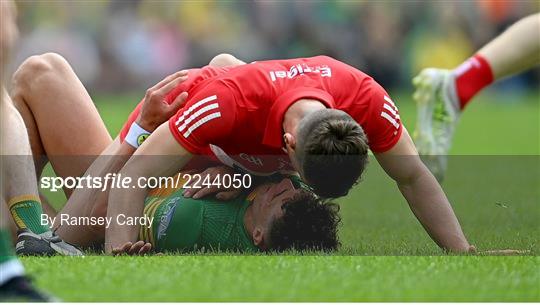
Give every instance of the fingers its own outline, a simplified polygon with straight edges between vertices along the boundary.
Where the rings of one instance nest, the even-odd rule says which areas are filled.
[[[170,113],[176,113],[185,103],[188,97],[188,93],[186,92],[182,92],[181,94],[177,96],[175,100],[169,106],[170,109],[169,110]]]
[[[207,195],[213,194],[219,190],[217,187],[213,186],[212,187],[194,188],[196,187],[190,188],[188,188],[184,189],[183,193],[182,193],[184,197],[198,199],[203,197]],[[213,167],[207,169],[200,174],[200,176],[204,179],[209,179],[210,181],[215,178],[216,175],[220,175],[219,174],[215,167],[214,169]]]
[[[112,251],[113,255],[119,255],[123,254],[134,255],[145,255],[151,252],[153,246],[149,243],[145,243],[144,241],[137,241],[136,243],[128,242],[123,245],[120,247],[114,248]]]
[[[149,243],[145,243],[143,247],[138,251],[138,255],[145,255],[151,252],[152,248],[152,245]]]
[[[127,253],[132,246],[132,243],[130,242],[128,242],[121,246],[122,247],[113,248],[112,253],[114,255],[118,255],[122,254]]]
[[[240,189],[236,189],[234,190],[225,192],[221,192],[216,194],[216,199],[224,201],[232,200],[240,195],[241,191]]]
[[[204,187],[200,188],[187,188],[182,192],[183,196],[188,198],[199,199],[204,197],[221,191],[222,195],[217,199],[224,200],[228,200],[237,197],[240,192],[241,191],[232,187],[224,188],[220,183],[221,179],[220,175],[229,175],[235,172],[232,169],[226,166],[217,166],[209,168],[200,174],[202,178]]]
[[[138,252],[143,248],[145,244],[144,241],[137,241],[136,243],[132,245],[132,247],[128,250],[128,254],[130,255],[134,255],[138,254]]]
[[[219,187],[215,186],[211,186],[213,187],[208,187],[193,189],[188,189],[184,194],[185,197],[196,199],[199,199],[211,194],[215,193],[219,191]]]
[[[502,250],[489,250],[481,252],[480,254],[489,255],[499,255],[504,256],[519,255],[523,255],[531,253],[531,251],[529,250],[517,250],[509,249],[506,249]]]
[[[180,83],[186,80],[187,80],[188,76],[187,75],[183,75],[175,78],[170,81],[162,86],[162,87],[156,90],[156,93],[159,95],[164,96],[172,90]]]
[[[156,90],[157,90],[161,88],[173,80],[179,77],[187,77],[188,73],[188,70],[183,70],[176,72],[168,76],[158,83],[151,88],[149,89]]]

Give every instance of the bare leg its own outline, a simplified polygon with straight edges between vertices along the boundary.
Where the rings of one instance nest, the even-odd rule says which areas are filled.
[[[101,177],[119,171],[135,149],[127,143],[121,144],[118,138],[113,142],[107,132],[103,123],[84,88],[66,61],[57,54],[46,54],[30,58],[16,72],[14,93],[27,120],[34,122],[35,150],[46,153],[58,175],[63,177],[70,176],[80,176],[85,173],[91,177]],[[59,215],[66,214],[70,217],[102,217],[107,215],[108,190],[88,188],[74,190]],[[82,226],[64,225],[59,227],[56,233],[65,240],[81,246],[95,245],[103,242],[104,226]],[[91,160],[69,166],[52,158],[56,156],[90,156]],[[170,116],[169,112],[176,112],[185,100],[187,95],[179,95],[177,103],[156,113],[166,119]],[[176,73],[164,79],[166,85],[162,87],[171,89],[183,80],[183,75]],[[66,92],[62,86],[67,82],[74,86]],[[66,129],[60,133],[55,131],[59,128]],[[49,98],[40,98],[47,93]],[[52,107],[46,104],[53,103]]]
[[[523,18],[511,26],[505,31],[482,48],[478,53],[484,57],[488,61],[493,72],[495,80],[516,74],[540,64],[540,13]]]
[[[31,139],[33,155],[41,155],[36,158],[36,166],[40,172],[49,159],[57,175],[64,177],[70,176],[74,177],[84,175],[98,155],[113,150],[119,145],[119,141],[113,142],[90,97],[81,83],[67,62],[60,55],[49,53],[43,55],[30,57],[19,67],[14,76],[14,85],[13,92],[18,108],[28,125],[28,133]],[[102,214],[107,212],[95,210],[95,191],[90,189],[78,189],[72,192],[67,192],[69,200],[60,212],[71,217],[92,216],[97,213]],[[65,240],[82,245],[92,245],[96,239],[96,232],[100,228],[69,226],[60,226],[56,233]]]
[[[88,93],[65,59],[58,54],[49,53],[41,55],[29,57],[15,73],[13,79],[13,99],[26,124],[34,157],[39,159],[35,163],[39,175],[48,159],[51,163],[57,175],[61,177],[71,176],[75,177],[83,175],[94,159],[112,142],[111,138]]]
[[[39,198],[36,175],[32,158],[32,154],[22,118],[19,113],[15,108],[9,96],[4,88],[2,88],[0,106],[0,118],[1,126],[0,149],[2,157],[1,172],[2,178],[1,182],[2,198],[7,204],[11,199],[23,196],[32,196],[35,198]],[[16,227],[13,221],[8,222],[16,232]],[[43,230],[48,230],[45,226]],[[39,215],[34,216],[39,218]]]
[[[9,225],[11,217],[9,217],[10,213],[7,207],[7,201],[5,198],[10,195],[5,188],[10,186],[5,182],[8,177],[6,174],[11,170],[5,170],[5,162],[4,154],[13,152],[13,147],[8,150],[5,148],[8,135],[10,140],[13,139],[5,128],[12,122],[6,122],[6,120],[13,120],[13,115],[8,111],[14,109],[4,88],[4,84],[5,68],[8,64],[9,54],[17,36],[17,27],[15,21],[15,6],[13,2],[9,1],[1,1],[0,4],[0,125],[0,189],[0,287],[13,278],[24,275],[24,269],[21,263],[17,259],[11,246]],[[36,176],[31,165],[32,171],[28,174]],[[8,168],[13,167],[8,164]],[[11,230],[11,233],[15,231]]]

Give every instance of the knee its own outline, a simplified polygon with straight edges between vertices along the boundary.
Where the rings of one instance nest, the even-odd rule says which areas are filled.
[[[13,75],[13,86],[18,87],[28,85],[32,81],[38,80],[42,76],[50,73],[55,76],[56,72],[60,72],[69,67],[69,65],[65,59],[60,55],[56,53],[46,53],[39,55],[35,55],[28,58],[22,63]]]

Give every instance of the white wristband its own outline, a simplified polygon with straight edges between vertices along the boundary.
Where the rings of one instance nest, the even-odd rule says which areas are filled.
[[[135,122],[133,122],[125,138],[125,142],[126,142],[135,148],[138,148],[146,139],[151,133],[147,131],[141,127]]]

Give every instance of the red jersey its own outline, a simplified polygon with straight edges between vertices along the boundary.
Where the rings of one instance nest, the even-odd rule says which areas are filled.
[[[301,99],[316,99],[328,107],[346,112],[360,124],[366,133],[370,149],[375,152],[385,152],[396,144],[403,129],[397,108],[384,89],[369,76],[353,67],[326,56],[317,57],[282,60],[262,61],[226,69],[219,69],[207,67],[193,72],[199,80],[182,84],[169,95],[169,103],[182,91],[188,91],[189,99],[185,106],[169,120],[170,129],[176,140],[186,149],[194,154],[208,154],[209,150],[222,162],[233,167],[238,167],[251,173],[263,175],[293,170],[284,149],[282,123],[284,115],[289,106]]]

